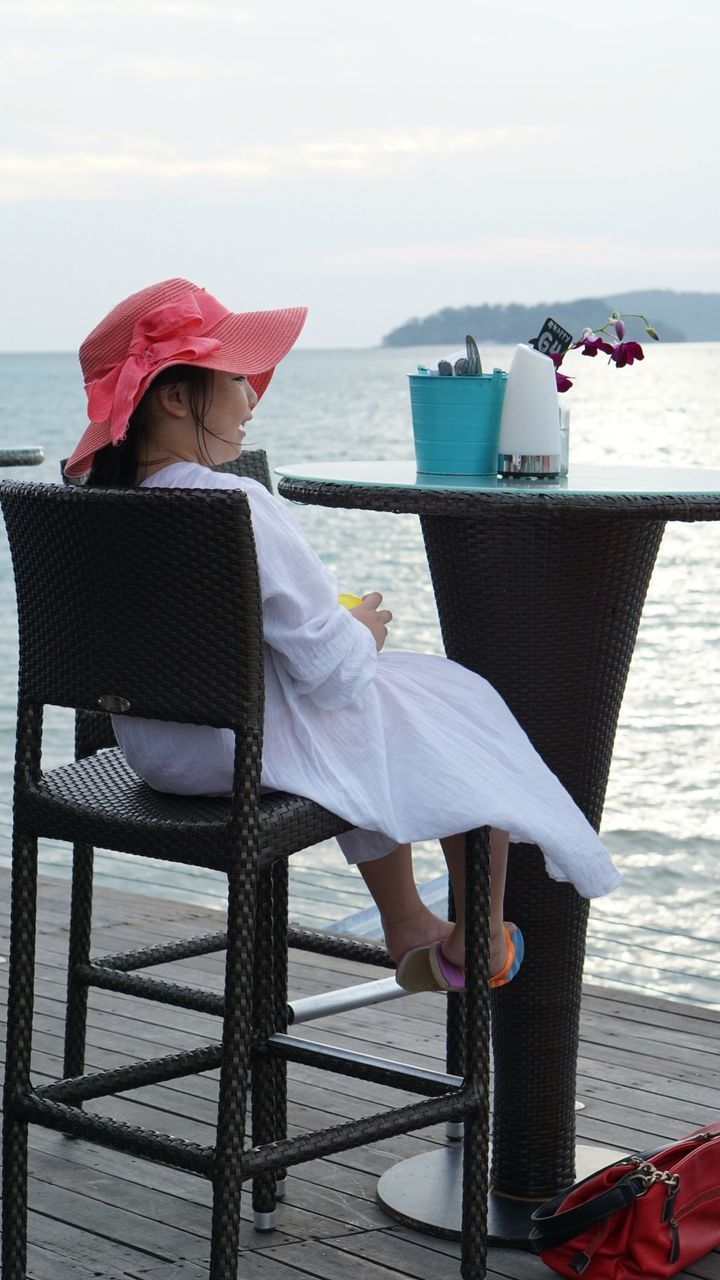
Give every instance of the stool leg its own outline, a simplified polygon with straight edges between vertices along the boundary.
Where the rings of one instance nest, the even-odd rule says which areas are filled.
[[[253,1028],[258,1051],[253,1057],[251,1081],[252,1116],[252,1140],[254,1146],[270,1143],[277,1137],[276,1118],[276,1075],[273,1062],[268,1060],[263,1051],[268,1038],[274,1030],[275,1001],[274,990],[275,966],[275,947],[273,875],[272,868],[267,868],[259,875],[256,920],[255,970],[253,988]],[[259,1231],[273,1231],[276,1224],[276,1175],[274,1171],[265,1171],[254,1177],[252,1185],[253,1216],[255,1229]]]
[[[33,1012],[37,891],[37,840],[17,836],[14,841],[11,900],[10,956],[3,1131],[2,1275],[5,1280],[26,1280],[28,1169],[28,1123],[17,1114],[21,1101],[31,1090],[30,1074]]]
[[[465,1077],[465,1000],[463,995],[448,995],[446,1003],[446,1069],[449,1074]],[[446,1138],[451,1141],[462,1141],[464,1129],[462,1121],[450,1121],[445,1126]],[[448,920],[456,920],[456,915],[454,897],[451,883],[448,880]]]
[[[228,875],[228,921],[225,984],[225,1013],[223,1021],[222,1056],[214,1171],[211,1252],[209,1280],[236,1280],[239,1242],[242,1183],[242,1162],[245,1133],[245,1113],[252,1018],[253,959],[255,930],[255,887],[254,872],[232,867]]]
[[[274,960],[274,996],[275,1004],[274,1027],[277,1032],[288,1032],[288,917],[289,865],[287,859],[280,859],[273,866],[273,927],[275,932],[273,948]],[[287,1137],[287,1064],[284,1059],[276,1058],[272,1061],[275,1089],[275,1138]],[[286,1192],[287,1170],[276,1170],[276,1197],[281,1200]]]
[[[465,1087],[472,1105],[466,1117],[463,1154],[463,1199],[461,1269],[462,1280],[485,1280],[487,1261],[487,1215],[488,1191],[490,1014],[489,971],[489,921],[490,917],[489,872],[490,864],[489,827],[466,835],[466,935],[465,1056],[466,1060]]]
[[[64,1064],[64,1077],[73,1077],[83,1075],[85,1063],[86,1032],[88,989],[86,981],[78,981],[77,970],[88,963],[90,958],[93,894],[93,872],[94,852],[92,846],[78,844],[73,847],[73,861],[67,983]]]

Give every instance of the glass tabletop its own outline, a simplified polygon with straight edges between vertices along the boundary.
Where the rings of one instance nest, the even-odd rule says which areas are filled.
[[[678,497],[694,495],[720,495],[720,469],[664,467],[571,465],[568,476],[553,479],[505,478],[491,475],[481,476],[433,475],[417,473],[415,460],[389,461],[349,461],[306,461],[278,466],[274,470],[282,479],[353,486],[449,491],[457,490],[469,493],[503,492],[512,494],[575,495],[664,495]]]

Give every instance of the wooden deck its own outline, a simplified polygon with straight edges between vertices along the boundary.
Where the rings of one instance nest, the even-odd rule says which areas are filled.
[[[29,1275],[35,1280],[203,1280],[207,1273],[210,1190],[206,1181],[33,1127]],[[577,1118],[581,1140],[636,1150],[676,1136],[720,1115],[720,1012],[590,986],[585,995],[578,1091],[585,1108]],[[277,1232],[258,1236],[251,1227],[249,1205],[241,1233],[240,1280],[344,1279],[349,1273],[361,1280],[457,1280],[458,1246],[394,1225],[374,1202],[377,1176],[399,1159],[437,1148],[444,1133],[430,1130],[299,1167],[291,1172]],[[96,991],[91,994],[88,1066],[101,1068],[217,1037],[217,1020]],[[417,996],[303,1027],[304,1033],[431,1066],[442,1066],[444,1039],[442,998]],[[56,1077],[60,1069],[68,884],[45,878],[41,885],[35,1072],[39,1081]],[[96,949],[109,951],[217,928],[215,912],[153,898],[104,890],[96,895]],[[212,1074],[147,1089],[104,1105],[115,1117],[210,1142],[216,1080]],[[291,1067],[290,1118],[292,1131],[357,1116],[398,1098],[387,1089]],[[296,953],[292,965],[291,992],[304,995],[379,974],[362,966]],[[526,1280],[551,1275],[538,1258],[512,1250],[491,1250],[489,1277]],[[221,958],[209,957],[173,967],[186,981],[221,988]],[[720,1253],[715,1253],[681,1274],[704,1280],[720,1280]],[[0,871],[0,955],[7,955],[8,874]],[[3,1000],[7,981],[7,964],[0,964]]]

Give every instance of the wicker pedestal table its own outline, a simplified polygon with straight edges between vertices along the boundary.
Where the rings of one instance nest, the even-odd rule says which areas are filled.
[[[414,463],[301,463],[280,468],[279,494],[294,501],[337,507],[419,514],[447,656],[484,675],[500,691],[535,745],[597,830],[600,822],[618,716],[645,596],[666,520],[720,520],[720,471],[664,468],[572,467],[566,479],[550,482],[417,476]],[[588,905],[572,887],[549,880],[538,849],[526,845],[510,858],[505,915],[522,926],[527,957],[517,980],[492,995],[495,1078],[490,1236],[495,1243],[524,1243],[531,1209],[576,1179],[575,1086],[582,973]],[[379,1197],[392,1216],[440,1234],[455,1235],[452,1205],[438,1208],[459,1158],[449,1150],[403,1163],[380,1181]],[[448,1069],[456,1072],[462,1062],[453,997],[449,999]],[[419,1202],[423,1180],[432,1210],[426,1214]],[[602,1149],[597,1154],[594,1168],[604,1164]],[[397,1183],[409,1170],[404,1188]]]

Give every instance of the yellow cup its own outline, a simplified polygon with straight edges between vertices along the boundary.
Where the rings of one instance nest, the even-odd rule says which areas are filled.
[[[338,603],[348,609],[352,609],[363,603],[362,599],[357,595],[350,593],[341,593],[338,597]]]

